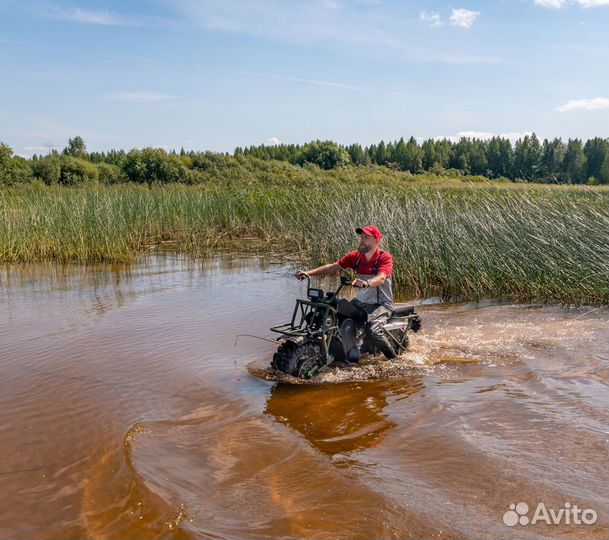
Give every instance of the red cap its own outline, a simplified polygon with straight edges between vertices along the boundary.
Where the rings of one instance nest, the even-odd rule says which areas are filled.
[[[382,235],[380,231],[377,227],[373,226],[366,226],[362,228],[357,228],[355,231],[358,235],[365,234],[375,237],[377,241],[381,241],[382,237]]]

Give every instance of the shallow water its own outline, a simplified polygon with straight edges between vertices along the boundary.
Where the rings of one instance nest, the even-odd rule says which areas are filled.
[[[290,317],[294,299],[304,291],[284,265],[223,258],[204,263],[168,256],[149,258],[132,267],[32,265],[0,269],[0,538],[523,538],[527,537],[606,538],[608,534],[608,443],[609,310],[502,304],[422,304],[423,330],[412,337],[410,350],[394,364],[371,358],[356,367],[328,369],[308,385],[279,384],[266,372],[274,347],[272,343],[235,335],[248,333],[273,339],[267,328]],[[595,525],[504,525],[502,518],[511,503],[526,502],[532,509],[540,502],[558,511],[567,502],[598,512]]]

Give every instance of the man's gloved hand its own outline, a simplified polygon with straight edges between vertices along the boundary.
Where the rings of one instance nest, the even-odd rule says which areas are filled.
[[[369,281],[358,278],[357,278],[352,282],[352,286],[362,288],[367,288],[370,286]]]
[[[307,275],[307,272],[298,270],[295,274],[295,277],[300,280],[306,279],[304,278],[306,277],[310,277],[308,273]]]

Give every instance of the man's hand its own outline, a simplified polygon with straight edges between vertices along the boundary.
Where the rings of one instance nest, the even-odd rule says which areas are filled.
[[[360,288],[367,288],[370,286],[369,281],[358,278],[352,281],[352,286]]]
[[[299,280],[302,280],[306,278],[304,277],[310,277],[308,273],[304,271],[300,271],[300,270],[295,273],[295,277]]]

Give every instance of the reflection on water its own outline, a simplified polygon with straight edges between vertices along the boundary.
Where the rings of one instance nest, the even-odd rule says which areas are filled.
[[[0,537],[18,538],[421,538],[516,538],[529,537],[606,538],[608,533],[607,468],[609,311],[605,309],[543,307],[493,303],[420,306],[425,325],[397,364],[369,357],[358,366],[328,369],[308,385],[279,384],[266,378],[274,345],[264,341],[234,338],[238,333],[271,337],[268,327],[287,318],[303,288],[283,265],[248,258],[204,261],[168,256],[153,256],[133,266],[44,264],[0,268],[0,510]],[[593,526],[506,527],[501,519],[509,504],[521,501],[561,508],[565,501],[596,510],[600,520]]]
[[[277,421],[290,427],[303,435],[310,444],[337,461],[341,458],[362,450],[375,447],[382,443],[385,433],[398,425],[389,419],[384,411],[388,404],[387,398],[392,394],[392,388],[399,391],[400,395],[405,398],[422,388],[421,377],[415,377],[395,383],[382,385],[350,383],[339,385],[318,385],[312,386],[278,385],[272,388],[264,410]]]

